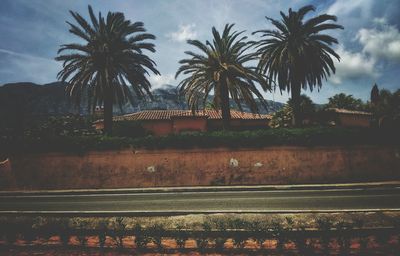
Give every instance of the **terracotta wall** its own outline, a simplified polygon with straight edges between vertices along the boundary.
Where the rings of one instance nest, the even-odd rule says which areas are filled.
[[[176,134],[177,133],[185,131],[207,131],[207,119],[204,117],[195,118],[191,117],[188,118],[184,117],[180,117],[178,118],[173,118],[173,130]]]
[[[264,129],[269,127],[269,121],[267,120],[250,120],[252,119],[244,120],[232,119],[230,122],[231,128],[239,130],[250,129]],[[222,125],[222,120],[219,120],[211,119],[209,120],[208,121],[208,130],[218,130],[222,129],[223,123]]]
[[[172,121],[170,120],[145,120],[147,121],[142,121],[143,128],[144,128],[149,131],[153,134],[157,136],[160,136],[167,135],[173,132],[173,128]]]
[[[371,116],[365,115],[355,115],[343,114],[339,114],[338,118],[339,118],[340,125],[346,127],[370,127]]]
[[[90,152],[83,155],[51,154],[42,154],[10,157],[11,172],[15,178],[16,184],[12,189],[57,189],[80,188],[111,188],[134,187],[167,186],[190,186],[220,184],[274,184],[348,182],[387,180],[400,180],[400,149],[384,147],[353,147],[349,148],[331,147],[314,147],[310,148],[298,147],[272,147],[261,150],[228,150],[224,149],[180,151],[173,150],[157,151],[134,151],[130,150],[101,152]]]
[[[12,189],[16,187],[15,178],[14,174],[12,171],[11,163],[10,159],[6,158],[7,159],[0,158],[0,189]]]

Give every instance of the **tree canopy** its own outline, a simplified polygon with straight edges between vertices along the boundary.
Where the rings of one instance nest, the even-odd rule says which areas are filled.
[[[337,39],[325,33],[329,30],[336,29],[344,29],[341,25],[336,24],[337,17],[332,15],[324,14],[305,20],[305,16],[311,11],[315,11],[315,7],[311,5],[307,5],[294,12],[290,7],[287,14],[281,12],[281,21],[267,17],[265,18],[272,23],[275,29],[267,29],[254,32],[256,34],[261,34],[261,40],[255,42],[257,52],[260,57],[258,68],[260,72],[267,75],[270,83],[275,82],[281,91],[286,90],[291,92],[293,103],[293,124],[297,125],[301,123],[300,106],[300,99],[301,89],[309,88],[311,91],[316,87],[319,89],[322,85],[322,81],[335,72],[335,67],[333,57],[340,61],[340,57],[330,46],[339,43]]]
[[[263,75],[259,74],[251,64],[257,57],[252,53],[246,51],[251,47],[250,43],[246,41],[247,37],[242,35],[244,31],[240,32],[236,31],[232,31],[234,24],[226,24],[221,35],[213,26],[212,31],[213,38],[211,42],[207,41],[203,43],[197,40],[187,40],[188,44],[197,48],[201,53],[189,51],[184,52],[190,57],[179,61],[181,65],[176,74],[176,78],[181,74],[187,76],[179,84],[181,92],[186,96],[189,106],[194,112],[200,105],[204,108],[207,104],[207,97],[213,93],[213,105],[216,109],[220,109],[222,113],[224,128],[229,128],[230,112],[230,97],[241,111],[243,102],[248,105],[252,112],[258,112],[256,97],[266,106],[262,95],[255,85],[260,84],[264,90],[270,89]]]
[[[92,110],[97,105],[104,105],[104,131],[110,135],[112,128],[112,120],[113,104],[122,104],[132,99],[131,90],[140,97],[151,94],[151,85],[147,77],[148,73],[159,74],[155,62],[146,55],[143,51],[155,52],[154,44],[147,41],[156,39],[154,35],[147,33],[142,22],[132,22],[126,19],[123,13],[117,12],[108,12],[107,16],[103,17],[100,12],[96,18],[91,6],[88,6],[90,21],[85,20],[78,12],[69,11],[77,24],[67,22],[70,27],[69,32],[77,36],[84,43],[75,43],[65,44],[60,47],[56,60],[63,62],[63,68],[58,74],[58,78],[69,83],[67,91],[71,97],[75,98],[78,104],[85,93],[91,97]]]

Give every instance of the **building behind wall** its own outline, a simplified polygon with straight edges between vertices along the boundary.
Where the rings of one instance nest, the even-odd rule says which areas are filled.
[[[189,131],[210,131],[222,129],[222,116],[221,111],[213,110],[204,110],[193,112],[189,110],[148,110],[120,116],[116,116],[112,119],[116,122],[121,121],[135,121],[140,122],[145,129],[153,134],[158,136]],[[239,111],[231,110],[231,120],[230,125],[233,130],[260,129],[269,127],[270,115],[248,113]],[[96,129],[103,129],[104,125],[103,120],[99,120],[94,123]]]
[[[325,119],[329,120],[329,121],[335,123],[333,124],[337,126],[348,127],[370,127],[371,125],[372,117],[372,113],[361,111],[356,111],[344,109],[334,108],[330,108],[325,111]]]

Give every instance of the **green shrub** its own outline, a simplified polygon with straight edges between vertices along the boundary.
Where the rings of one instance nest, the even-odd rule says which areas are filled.
[[[8,137],[0,137],[0,155],[6,155],[18,153],[47,152],[52,151],[71,152],[75,153],[84,152],[90,150],[115,150],[127,148],[162,149],[170,148],[175,149],[206,148],[226,147],[229,148],[259,148],[271,146],[290,145],[302,146],[347,145],[400,145],[400,136],[393,132],[383,132],[378,129],[358,129],[340,128],[312,127],[314,128],[288,129],[284,128],[280,129],[269,129],[250,131],[228,131],[202,132],[179,134],[173,134],[161,137],[149,136],[137,138],[95,135],[85,136],[58,136],[42,138],[38,137],[26,137],[17,139]]]
[[[185,226],[178,224],[177,227],[175,240],[179,248],[184,248],[185,246],[185,244],[188,238],[188,234],[186,230]]]
[[[151,241],[156,244],[158,248],[161,248],[162,246],[162,238],[165,231],[164,226],[160,224],[155,224],[151,226],[147,229],[147,231],[151,236]]]
[[[321,241],[320,239],[323,249],[324,253],[328,253],[331,239],[330,231],[332,230],[333,226],[333,224],[331,220],[327,218],[320,218],[316,220],[316,221],[319,231],[321,231]]]
[[[209,243],[209,235],[211,232],[212,228],[210,223],[208,222],[203,222],[202,224],[203,232],[196,237],[196,244],[198,249],[201,250],[206,249]]]
[[[119,121],[113,123],[113,132],[114,136],[123,137],[133,138],[144,137],[151,134],[145,129],[144,129],[141,123],[137,121]]]
[[[149,234],[146,229],[143,228],[140,224],[136,224],[134,228],[135,238],[135,242],[136,246],[138,249],[145,248],[150,241],[151,241],[151,236],[150,238]]]
[[[126,225],[124,221],[124,218],[120,217],[117,217],[114,226],[114,230],[113,237],[116,242],[118,248],[123,248],[123,241],[124,235],[126,231]]]
[[[98,236],[99,240],[99,245],[101,249],[104,248],[106,240],[106,238],[108,227],[108,222],[107,222],[103,220],[99,224],[99,232]]]
[[[276,239],[277,243],[277,248],[278,250],[282,250],[286,241],[286,237],[284,236],[284,232],[285,230],[281,222],[277,220],[274,220],[271,224],[271,232],[274,238]]]
[[[349,254],[351,239],[350,234],[348,231],[353,229],[354,228],[354,224],[352,223],[341,221],[335,225],[335,227],[338,232],[338,242],[340,247],[340,251],[341,255],[347,255]]]

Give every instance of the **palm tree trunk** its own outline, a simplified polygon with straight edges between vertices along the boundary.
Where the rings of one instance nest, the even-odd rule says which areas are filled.
[[[220,92],[221,98],[221,109],[222,119],[223,129],[225,130],[229,130],[230,128],[230,118],[231,120],[230,110],[229,93],[226,81],[226,79],[222,79],[220,80],[221,86],[220,85],[221,94]]]
[[[112,118],[113,114],[113,97],[112,88],[109,86],[107,86],[106,89],[104,96],[104,133],[107,135],[112,135],[112,130],[113,122]]]
[[[297,127],[301,126],[302,120],[301,121],[300,104],[300,99],[301,87],[297,85],[293,86],[293,84],[291,90],[291,95],[293,103],[293,107],[292,112],[293,110],[292,125],[293,127]]]

